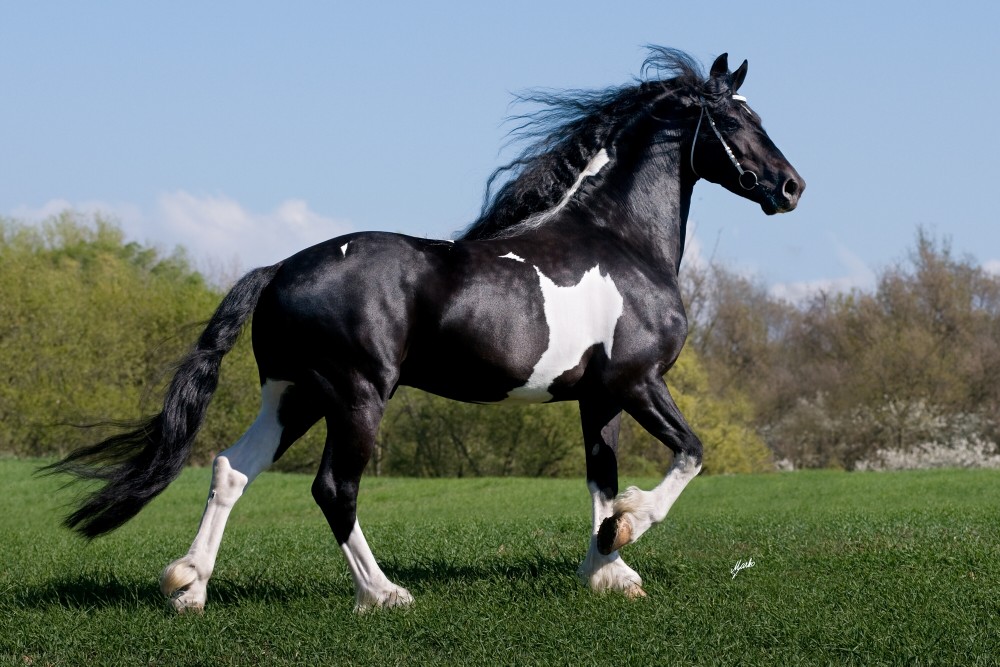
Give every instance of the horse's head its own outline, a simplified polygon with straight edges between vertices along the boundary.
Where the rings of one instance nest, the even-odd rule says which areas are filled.
[[[804,181],[764,131],[760,118],[748,105],[738,91],[746,76],[748,64],[745,60],[733,73],[728,70],[727,54],[722,54],[713,64],[702,95],[696,97],[698,121],[688,157],[690,165],[696,175],[718,184],[735,193],[759,204],[767,215],[794,210],[805,187]]]

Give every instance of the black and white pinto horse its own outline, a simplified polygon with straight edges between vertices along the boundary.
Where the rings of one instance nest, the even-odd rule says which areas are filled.
[[[104,482],[65,522],[89,538],[124,524],[181,472],[217,383],[220,363],[252,314],[252,340],[261,382],[262,405],[256,421],[238,441],[215,458],[210,491],[199,529],[188,554],[166,566],[160,586],[178,611],[202,610],[227,518],[246,487],[321,418],[326,420],[327,440],[312,491],[346,557],[355,584],[357,609],[410,604],[411,593],[389,580],[374,559],[355,515],[359,483],[372,451],[386,404],[399,384],[415,387],[452,399],[478,403],[579,401],[593,518],[589,549],[578,572],[590,588],[644,596],[639,575],[624,563],[618,552],[663,519],[684,488],[702,469],[702,445],[680,413],[663,379],[679,355],[688,330],[677,281],[693,187],[700,177],[715,182],[773,214],[793,210],[806,184],[763,131],[760,119],[738,92],[747,72],[747,62],[730,73],[726,55],[718,57],[706,78],[687,54],[653,46],[641,81],[608,91],[536,96],[548,109],[529,118],[537,141],[513,164],[496,172],[512,174],[460,239],[442,242],[374,231],[350,234],[313,246],[277,264],[251,271],[230,290],[170,382],[162,412],[128,431],[71,454],[51,468]],[[623,409],[674,453],[664,480],[650,492],[631,487],[619,495],[616,457],[620,418]]]

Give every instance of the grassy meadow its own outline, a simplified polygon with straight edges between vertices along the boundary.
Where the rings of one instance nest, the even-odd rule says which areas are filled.
[[[126,528],[88,545],[58,525],[73,491],[59,491],[61,480],[33,477],[38,461],[0,459],[0,665],[512,664],[523,665],[875,665],[995,665],[1000,658],[1000,471],[956,470],[885,473],[804,472],[695,479],[664,523],[622,553],[643,577],[648,598],[635,601],[587,592],[574,576],[587,544],[589,500],[583,480],[367,478],[363,483],[359,514],[370,544],[389,576],[415,594],[413,608],[355,615],[349,571],[310,493],[310,476],[266,473],[251,487],[233,513],[202,616],[173,614],[157,589],[161,567],[186,551],[199,519],[211,473],[191,468]],[[732,575],[734,565],[751,558],[755,565]]]

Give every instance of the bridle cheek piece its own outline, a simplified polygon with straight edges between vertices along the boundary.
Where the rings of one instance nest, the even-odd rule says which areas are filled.
[[[726,152],[729,159],[739,173],[739,185],[746,190],[752,190],[758,185],[758,176],[752,171],[743,169],[740,163],[718,129],[711,115],[707,109],[704,98],[700,98],[701,111],[692,142],[690,157],[690,165],[693,173],[700,178],[694,166],[694,156],[695,148],[703,118],[707,117],[711,128]],[[740,95],[733,94],[732,99],[746,103],[746,98]]]

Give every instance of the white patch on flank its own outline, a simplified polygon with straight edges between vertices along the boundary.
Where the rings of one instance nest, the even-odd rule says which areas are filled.
[[[602,276],[598,265],[585,273],[578,284],[567,287],[558,286],[541,272],[536,265],[535,270],[539,277],[543,300],[544,317],[549,330],[548,345],[525,384],[511,391],[506,401],[519,402],[544,402],[553,398],[548,389],[558,377],[578,364],[586,351],[596,344],[602,344],[608,357],[612,355],[614,331],[623,310],[623,299],[610,276]]]
[[[524,263],[525,261],[523,258],[517,255],[512,252],[507,253],[499,258],[507,258],[512,259],[519,262]]]
[[[349,243],[346,243],[342,246],[341,247],[342,255],[346,257],[346,255]]]
[[[377,563],[364,537],[359,524],[356,520],[348,539],[341,547],[347,560],[356,588],[356,611],[364,611],[374,608],[383,608],[410,605],[414,600],[407,590],[392,583],[384,574]]]
[[[198,532],[187,555],[168,565],[161,576],[161,588],[166,595],[171,596],[174,607],[181,612],[187,609],[200,610],[205,604],[207,583],[212,573],[227,521],[232,508],[245,489],[260,473],[271,465],[280,442],[282,427],[277,417],[281,396],[292,383],[281,381],[267,380],[261,388],[261,409],[253,425],[234,445],[218,455],[213,466],[213,475],[207,503]]]

